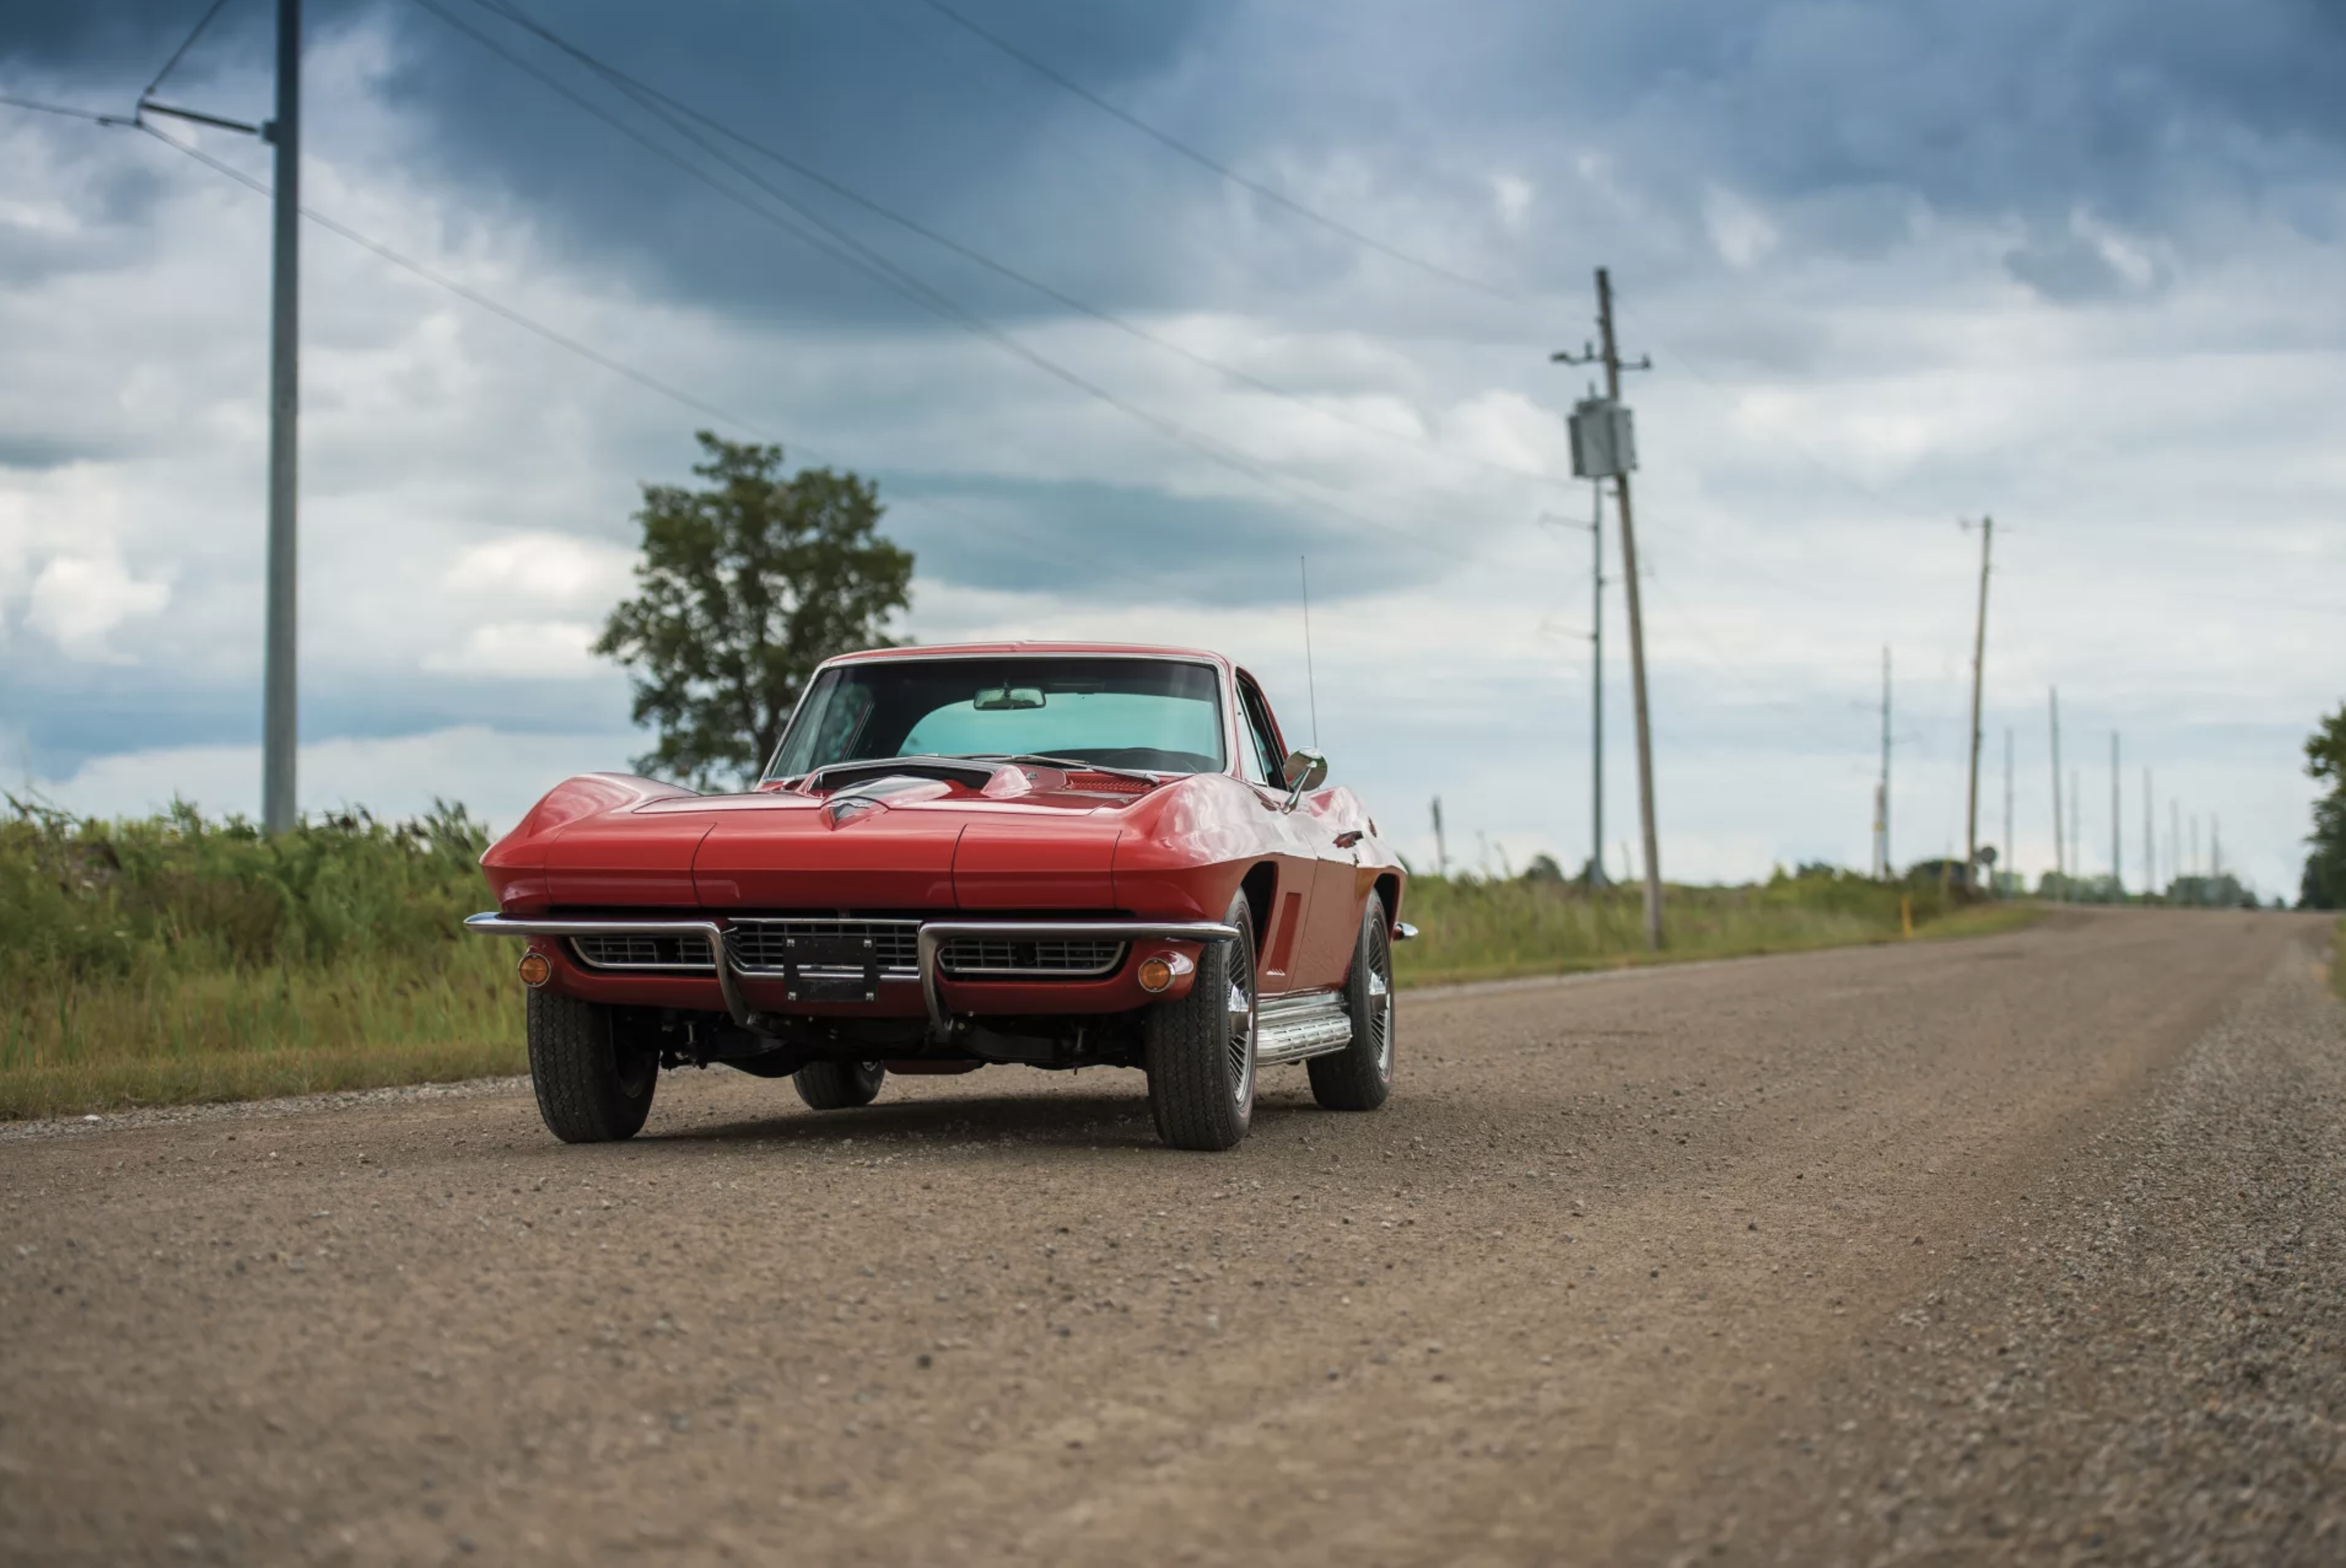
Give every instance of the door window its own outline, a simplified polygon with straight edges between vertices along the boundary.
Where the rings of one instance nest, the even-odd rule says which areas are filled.
[[[1242,710],[1246,720],[1247,743],[1241,747],[1242,775],[1250,782],[1269,788],[1280,788],[1284,759],[1279,748],[1276,733],[1264,698],[1250,677],[1241,677],[1239,686]]]

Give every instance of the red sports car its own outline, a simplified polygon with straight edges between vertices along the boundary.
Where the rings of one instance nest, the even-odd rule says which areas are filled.
[[[624,1139],[642,1128],[660,1069],[719,1063],[762,1077],[790,1076],[808,1105],[830,1110],[870,1104],[888,1074],[955,1074],[990,1064],[1142,1067],[1158,1134],[1178,1148],[1228,1149],[1249,1130],[1260,1066],[1302,1061],[1321,1106],[1373,1110],[1390,1093],[1395,1044],[1390,942],[1414,933],[1400,921],[1406,872],[1350,790],[1325,787],[1325,758],[1288,748],[1258,681],[1215,653],[1155,647],[1020,643],[882,649],[834,658],[816,671],[760,785],[744,794],[705,795],[647,779],[602,773],[570,779],[544,798],[483,860],[500,908],[466,922],[474,931],[525,937],[531,1071],[543,1119],[566,1142]]]

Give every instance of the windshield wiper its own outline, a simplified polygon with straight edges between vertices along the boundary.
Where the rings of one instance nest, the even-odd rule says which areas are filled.
[[[1037,754],[964,754],[974,760],[996,760],[1014,765],[1034,764],[1059,769],[1092,771],[1156,783],[1161,781],[1161,775],[1144,770],[1103,765],[1085,759]]]

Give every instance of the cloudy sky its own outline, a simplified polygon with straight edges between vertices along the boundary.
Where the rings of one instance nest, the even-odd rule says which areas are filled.
[[[1896,6],[1758,0],[951,1],[1025,62],[930,2],[532,0],[526,16],[641,85],[631,89],[522,26],[511,0],[311,0],[304,198],[321,215],[714,413],[611,370],[316,226],[303,233],[301,801],[400,813],[450,795],[505,823],[557,777],[634,756],[624,678],[585,649],[629,573],[638,484],[686,478],[700,424],[875,473],[920,570],[907,632],[919,637],[1107,636],[1215,645],[1248,662],[1414,857],[1433,854],[1427,801],[1443,797],[1454,863],[1579,862],[1589,845],[1589,487],[1571,480],[1561,417],[1590,374],[1548,360],[1593,334],[1593,268],[1615,277],[1643,462],[1637,490],[1666,872],[1736,879],[1807,859],[1867,864],[1883,647],[1894,663],[1892,851],[1905,861],[1958,847],[1979,515],[1995,516],[1981,836],[2003,841],[2009,733],[2013,844],[2032,874],[2053,860],[2047,689],[2057,685],[2088,871],[2110,862],[2111,734],[2121,735],[2125,872],[2140,879],[2147,767],[2161,868],[2198,832],[2267,893],[2294,890],[2309,795],[2297,748],[2346,682],[2346,9],[2331,0],[1923,0]],[[12,781],[87,810],[258,808],[268,203],[138,131],[0,107],[0,759]],[[0,94],[119,114],[186,37],[207,0],[114,0],[0,16]],[[156,96],[241,119],[269,112],[271,6],[230,0]],[[1606,859],[1618,871],[1636,830],[1619,583],[1606,589]],[[208,156],[266,181],[268,149],[233,133],[155,122]],[[1298,557],[1309,557],[1317,713],[1308,692]],[[1111,116],[1071,83],[1206,159]]]

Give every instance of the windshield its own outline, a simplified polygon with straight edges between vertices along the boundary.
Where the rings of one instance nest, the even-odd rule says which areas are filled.
[[[1219,678],[1212,666],[1175,660],[1071,657],[888,660],[833,667],[818,677],[782,739],[768,778],[793,778],[844,762],[922,755],[968,757],[1043,756],[1157,773],[1219,772],[1226,766]]]

